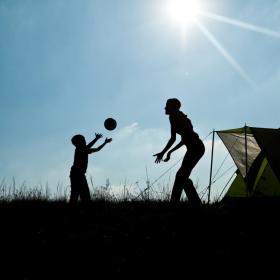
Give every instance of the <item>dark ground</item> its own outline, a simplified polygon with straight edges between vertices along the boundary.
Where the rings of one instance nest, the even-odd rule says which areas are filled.
[[[159,277],[172,275],[172,279],[201,279],[202,275],[211,278],[223,275],[227,279],[235,275],[243,276],[247,273],[265,272],[268,280],[270,273],[280,273],[280,231],[279,226],[280,200],[265,200],[235,201],[210,205],[206,205],[200,210],[190,208],[186,202],[174,208],[167,202],[94,202],[86,209],[80,206],[73,210],[65,202],[46,202],[34,201],[0,202],[1,240],[1,260],[0,279],[105,279],[113,277],[128,276],[133,279],[143,275],[147,279],[151,275]]]

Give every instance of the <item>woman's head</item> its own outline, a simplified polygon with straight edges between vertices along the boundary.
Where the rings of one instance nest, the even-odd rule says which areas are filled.
[[[177,111],[179,111],[179,110],[181,106],[181,102],[176,98],[172,98],[167,100],[165,110],[167,115],[171,114]]]

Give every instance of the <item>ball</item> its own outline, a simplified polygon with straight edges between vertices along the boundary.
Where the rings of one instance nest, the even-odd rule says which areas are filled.
[[[112,118],[107,118],[104,122],[104,127],[108,130],[114,130],[116,128],[117,124],[116,120]]]

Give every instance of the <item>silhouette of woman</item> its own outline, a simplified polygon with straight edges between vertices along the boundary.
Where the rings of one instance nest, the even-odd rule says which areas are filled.
[[[205,152],[205,148],[203,143],[196,132],[194,132],[192,124],[189,118],[184,113],[180,111],[181,104],[179,100],[175,98],[167,100],[165,109],[165,113],[169,116],[171,127],[171,136],[164,149],[159,153],[155,154],[156,158],[155,162],[159,163],[162,161],[164,154],[168,151],[166,157],[164,160],[165,162],[169,161],[172,152],[173,152],[184,145],[187,147],[187,151],[183,159],[182,164],[176,174],[171,196],[171,202],[178,203],[180,200],[183,189],[188,197],[189,202],[193,205],[197,206],[201,205],[201,201],[199,196],[197,193],[192,181],[189,177],[192,170],[201,158]],[[169,150],[172,146],[176,140],[176,134],[181,135],[181,140],[173,149]]]

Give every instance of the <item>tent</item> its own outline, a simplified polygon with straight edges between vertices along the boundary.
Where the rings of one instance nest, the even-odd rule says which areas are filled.
[[[250,127],[246,126],[241,128],[217,131],[216,132],[226,147],[237,167],[236,176],[224,197],[226,198],[233,197],[262,196],[280,196],[280,129]]]

